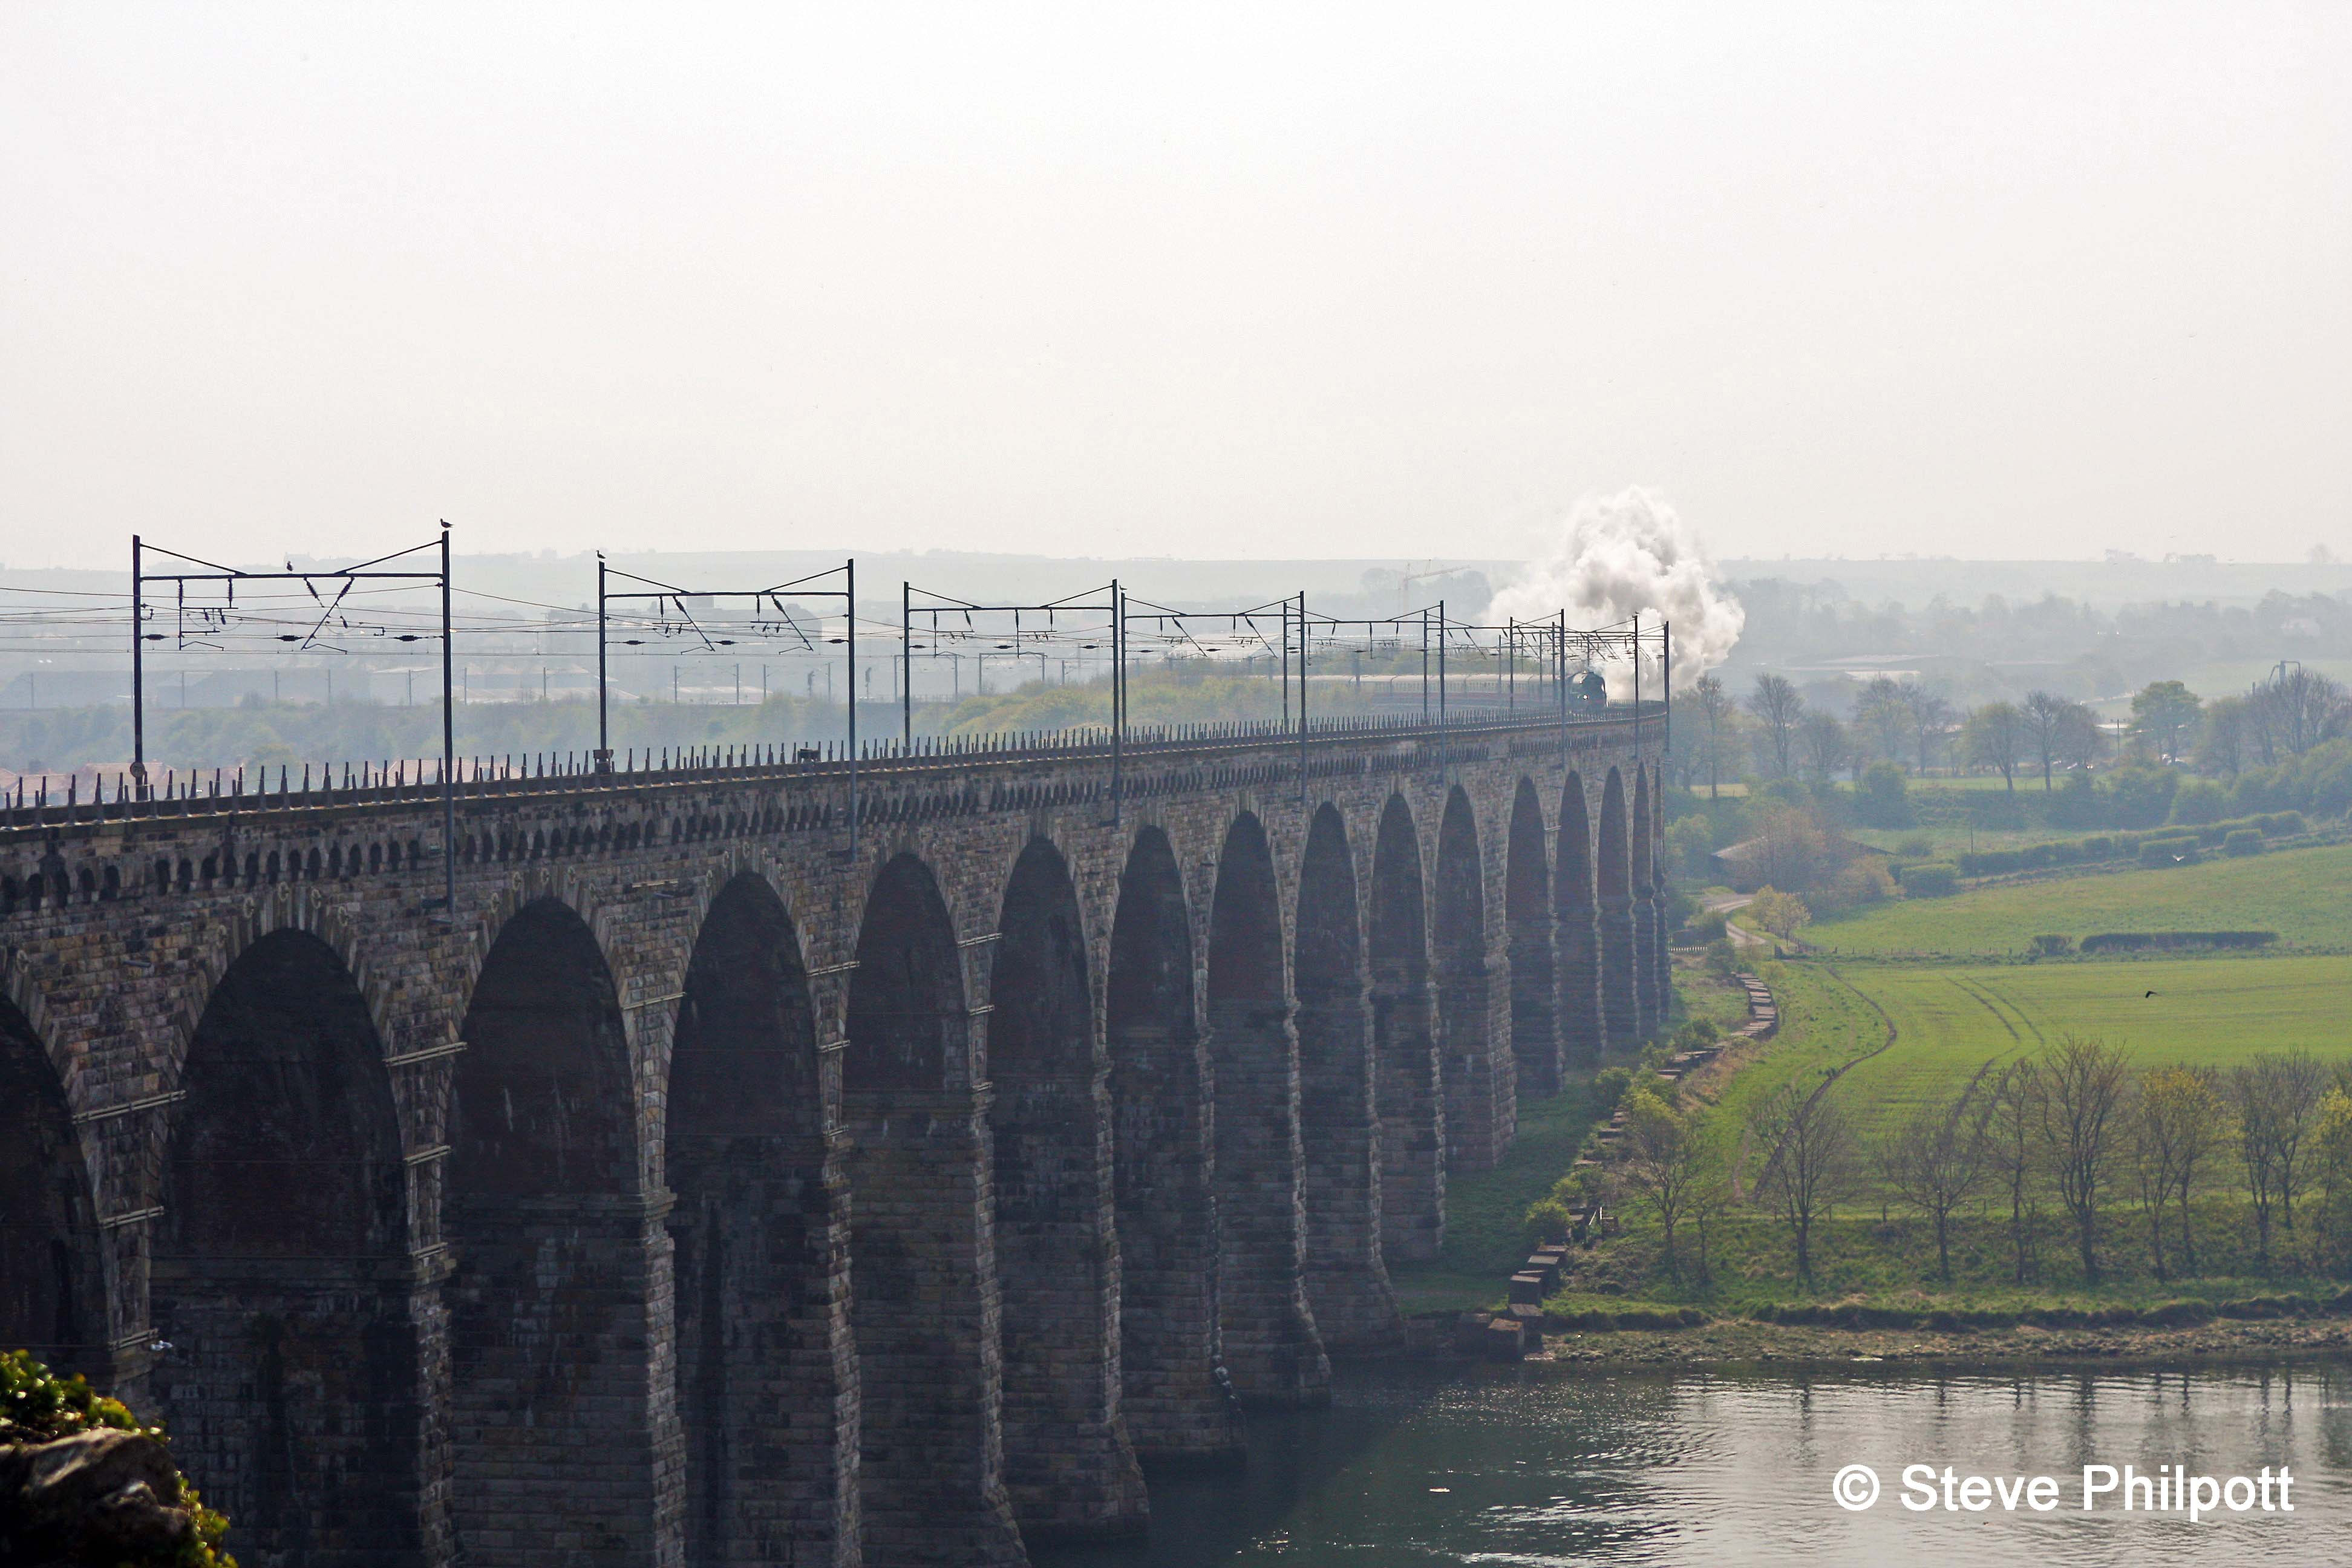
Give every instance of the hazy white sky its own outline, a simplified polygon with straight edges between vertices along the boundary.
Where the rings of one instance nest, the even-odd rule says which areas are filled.
[[[470,550],[669,546],[965,547],[1075,553],[1501,555],[1527,552],[1580,492],[1642,483],[1670,498],[1721,553],[2084,555],[2109,545],[2281,560],[2352,535],[2352,4],[1832,5],[1499,8],[666,6],[100,6],[14,3],[0,10],[0,561],[115,565],[128,531],[239,557],[401,542],[447,515]]]

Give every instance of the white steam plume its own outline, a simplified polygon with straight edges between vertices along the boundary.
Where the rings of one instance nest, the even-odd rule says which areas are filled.
[[[1664,501],[1637,485],[1610,496],[1585,495],[1573,506],[1558,544],[1546,558],[1528,563],[1518,578],[1494,599],[1492,616],[1543,619],[1566,607],[1570,629],[1611,625],[1639,613],[1646,623],[1662,617],[1671,625],[1674,685],[1680,691],[1727,658],[1744,626],[1744,608],[1717,580],[1715,563],[1692,529]],[[1632,696],[1632,667],[1621,662],[1603,669],[1612,700]],[[1655,665],[1645,658],[1645,692],[1654,694]]]

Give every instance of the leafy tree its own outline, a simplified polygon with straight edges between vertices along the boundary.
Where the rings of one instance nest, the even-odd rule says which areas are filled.
[[[2179,762],[2200,715],[2201,700],[2177,679],[2152,682],[2132,697],[2133,730],[2167,763]]]
[[[2128,1053],[2097,1037],[2081,1037],[2066,1033],[2044,1060],[2040,1110],[2043,1148],[2061,1203],[2074,1223],[2078,1253],[2086,1280],[2095,1283],[2102,1277],[2097,1250],[2102,1205],[2110,1184],[2131,1080]]]
[[[2096,734],[2095,721],[2083,705],[2046,691],[2032,691],[2019,710],[2028,745],[2040,763],[2046,793],[2053,788],[2053,764],[2073,751],[2082,751],[2097,743],[2084,739],[2085,733]]]
[[[1663,1260],[1671,1277],[1681,1279],[1682,1262],[1677,1247],[1677,1230],[1691,1215],[1709,1173],[1706,1150],[1690,1113],[1669,1104],[1646,1084],[1631,1089],[1622,1103],[1626,1113],[1619,1173],[1623,1187],[1659,1224],[1663,1246]]]
[[[1974,763],[1993,768],[2001,774],[2010,792],[2014,790],[2014,773],[2027,746],[2026,719],[2018,708],[2005,701],[1988,704],[1970,712],[1962,729],[1962,743],[1967,756]]]
[[[2202,742],[2199,749],[2200,763],[2210,771],[2234,777],[2239,772],[2243,761],[2251,721],[2246,699],[2232,696],[2219,698],[2205,705],[2202,713]]]
[[[1811,922],[1811,914],[1803,900],[1794,894],[1777,890],[1767,884],[1755,894],[1750,905],[1751,913],[1764,930],[1783,940],[1790,940],[1798,929]]]
[[[1798,725],[1805,710],[1805,702],[1792,682],[1780,675],[1768,673],[1759,677],[1746,704],[1762,727],[1762,735],[1776,779],[1790,777],[1792,752]]]

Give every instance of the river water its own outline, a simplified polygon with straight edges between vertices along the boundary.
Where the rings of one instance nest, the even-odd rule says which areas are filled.
[[[1330,1410],[1254,1419],[1245,1474],[1154,1477],[1152,1535],[1144,1545],[1039,1555],[1051,1568],[1205,1568],[1213,1564],[1278,1564],[1282,1568],[1421,1568],[1441,1564],[1931,1564],[2010,1562],[2032,1564],[2352,1563],[2352,1367],[2305,1363],[2262,1368],[1921,1376],[1858,1366],[1841,1373],[1610,1375],[1530,1365],[1465,1373],[1403,1368],[1344,1373]],[[2125,1510],[2113,1492],[2082,1511],[2084,1465],[2128,1466],[2146,1475],[2169,1465],[2223,1481],[2242,1474],[2253,1508],[2189,1521],[2185,1511]],[[1965,1478],[2053,1477],[2058,1507],[2035,1512],[2025,1492],[2009,1511],[1995,1490],[1988,1512],[1944,1508],[1941,1472]],[[1875,1505],[1851,1512],[1832,1500],[1832,1478],[1850,1464],[1871,1465],[1883,1479]],[[2256,1485],[2264,1466],[2291,1472],[2293,1512],[2262,1512]],[[1901,1472],[1911,1463],[1935,1467],[1935,1507],[1906,1510]]]

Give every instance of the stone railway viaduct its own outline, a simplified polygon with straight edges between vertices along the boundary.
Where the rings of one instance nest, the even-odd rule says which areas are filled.
[[[1664,724],[1618,709],[1591,719],[1187,736],[1129,744],[1116,816],[1100,747],[1051,743],[865,762],[854,847],[842,764],[756,763],[467,784],[457,805],[455,921],[444,909],[438,791],[373,779],[305,794],[26,810],[0,823],[0,1334],[166,1418],[183,1465],[234,1520],[240,1559],[261,1564],[1019,1564],[1028,1542],[1138,1531],[1149,1511],[1141,1463],[1234,1457],[1241,1405],[1325,1398],[1331,1352],[1377,1352],[1402,1332],[1385,1263],[1437,1253],[1447,1173],[1490,1165],[1512,1141],[1517,1104],[1654,1026],[1666,998],[1654,802]]]

